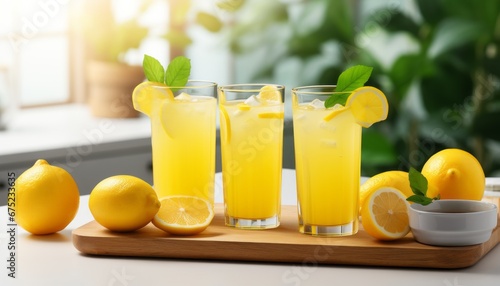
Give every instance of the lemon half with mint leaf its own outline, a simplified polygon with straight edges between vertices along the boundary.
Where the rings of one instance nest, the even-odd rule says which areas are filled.
[[[338,107],[333,109],[331,113],[324,118],[325,121],[329,121],[341,113],[347,110],[351,111],[357,123],[363,127],[368,128],[373,124],[384,120],[387,118],[389,107],[385,94],[377,88],[369,86],[363,86],[368,80],[372,72],[373,68],[361,65],[357,65],[346,70],[339,76],[337,85],[334,94],[325,101],[325,108]]]
[[[181,56],[174,58],[165,69],[158,60],[153,57],[148,55],[144,55],[143,62],[143,70],[147,80],[135,87],[132,96],[134,109],[135,109],[149,116],[150,116],[156,100],[161,100],[165,99],[174,100],[174,94],[175,90],[186,85],[190,74],[191,66],[190,60],[188,58]]]

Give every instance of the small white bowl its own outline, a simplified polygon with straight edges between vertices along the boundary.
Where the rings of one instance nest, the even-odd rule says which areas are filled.
[[[497,206],[491,203],[469,200],[437,200],[426,206],[414,203],[410,206],[409,217],[409,223],[414,237],[418,242],[431,245],[446,246],[461,246],[479,244],[487,241],[490,237],[493,230],[497,225]]]

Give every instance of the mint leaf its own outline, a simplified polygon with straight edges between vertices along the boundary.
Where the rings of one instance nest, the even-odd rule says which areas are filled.
[[[426,178],[418,171],[412,167],[410,167],[409,174],[409,178],[410,186],[415,195],[426,196],[427,191],[428,187],[428,182]]]
[[[337,104],[345,105],[349,96],[351,92],[358,88],[363,86],[368,80],[371,75],[373,68],[371,67],[361,65],[357,65],[349,68],[342,72],[338,78],[336,87],[334,92],[347,92],[344,94],[334,94],[327,99],[324,104],[325,108],[329,108]]]
[[[185,86],[188,80],[190,74],[191,68],[191,64],[189,59],[185,57],[181,56],[174,58],[170,63],[165,71],[163,67],[160,62],[156,59],[148,55],[144,55],[143,63],[143,67],[144,73],[148,81],[161,83],[170,86],[176,86],[181,87]]]
[[[156,59],[148,55],[144,55],[143,62],[143,70],[146,77],[148,81],[156,82],[160,83],[164,83],[165,75],[165,71],[163,67],[160,62]]]
[[[425,206],[431,203],[432,203],[433,199],[423,196],[417,195],[413,195],[409,197],[406,200],[411,202],[418,203]]]
[[[427,205],[431,203],[435,200],[440,200],[440,195],[434,198],[430,198],[426,196],[428,188],[428,182],[426,178],[418,171],[411,166],[408,174],[410,186],[414,194],[414,195],[408,197],[406,200],[411,202],[418,203],[423,205]]]
[[[190,74],[191,68],[191,64],[189,59],[183,56],[178,56],[172,60],[168,66],[166,71],[166,75],[165,84],[172,87],[174,86],[181,87],[185,86],[188,80]]]
[[[338,93],[340,94],[335,94],[329,97],[325,102],[325,107],[332,107],[336,105],[337,104],[345,105],[346,102],[348,97],[349,97],[350,93]]]
[[[361,65],[357,65],[349,68],[340,74],[335,91],[338,92],[349,91],[353,91],[358,88],[363,86],[368,80],[371,75],[373,68]]]

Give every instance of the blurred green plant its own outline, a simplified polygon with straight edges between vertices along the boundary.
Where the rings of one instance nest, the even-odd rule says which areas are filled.
[[[392,169],[408,170],[410,166],[419,169],[432,154],[444,148],[460,148],[475,154],[488,176],[500,171],[500,133],[496,130],[500,121],[500,0],[408,0],[391,2],[361,17],[359,5],[367,2],[340,0],[333,1],[323,0],[272,1],[260,0],[222,0],[218,7],[230,6],[229,13],[209,17],[197,22],[212,31],[225,33],[232,51],[236,57],[236,75],[246,74],[247,78],[235,80],[246,81],[275,81],[290,86],[313,84],[332,84],[343,70],[357,63],[374,67],[373,75],[367,85],[379,86],[387,95],[390,105],[389,119],[363,131],[362,171],[365,176]],[[416,11],[405,9],[416,6]]]
[[[114,14],[111,0],[88,0],[83,2],[84,13],[81,13],[74,26],[80,29],[91,58],[97,60],[109,62],[123,62],[123,57],[125,53],[131,49],[138,48],[143,41],[148,35],[149,29],[140,24],[139,19],[142,14],[145,13],[153,1],[151,0],[142,0],[135,14],[129,19],[122,22],[117,20]]]
[[[381,70],[381,78],[385,78],[384,90],[391,94],[395,113],[390,122],[397,132],[394,144],[397,148],[399,166],[407,168],[411,165],[420,168],[432,154],[444,148],[456,147],[469,151],[480,161],[487,175],[491,175],[500,168],[498,149],[500,137],[496,126],[500,121],[500,2],[495,0],[475,1],[471,0],[415,0],[420,18],[414,18],[407,14],[399,7],[394,7],[391,16],[382,28],[391,35],[406,34],[416,45],[416,50],[399,55],[389,67]],[[366,57],[378,62],[376,58],[365,49]],[[421,105],[421,113],[415,112],[415,105]]]

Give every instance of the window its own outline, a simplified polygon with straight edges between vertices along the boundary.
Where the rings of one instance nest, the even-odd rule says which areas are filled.
[[[0,62],[0,108],[13,104],[19,107],[30,107],[72,102],[86,102],[87,90],[85,67],[89,57],[79,17],[88,17],[89,21],[96,20],[84,15],[84,7],[87,1],[53,0],[0,0]],[[168,29],[170,1],[153,0],[145,14],[140,17],[141,24],[150,29],[150,33],[138,49],[132,49],[123,56],[128,64],[141,64],[144,53],[151,54],[166,64],[170,56],[170,44],[162,37]],[[223,50],[220,45],[221,37],[210,38],[214,35],[199,28],[195,27],[189,32],[195,40],[185,53],[197,63],[192,73],[193,77],[200,78],[214,77],[213,68],[221,66],[220,58],[226,63],[228,55],[228,49]],[[118,21],[125,20],[138,9],[139,1],[129,0],[96,0],[103,6],[111,2]],[[217,77],[209,79],[223,82],[228,75],[229,70],[222,68],[222,81]],[[210,5],[201,0],[197,0],[193,6],[203,3],[215,8],[214,1]],[[207,43],[209,43],[211,56],[207,57]]]
[[[19,106],[35,106],[66,102],[70,101],[70,71],[69,60],[70,50],[68,21],[71,1],[63,0],[21,0],[17,1],[5,0],[0,0],[0,53],[0,98],[0,102],[14,102]]]

